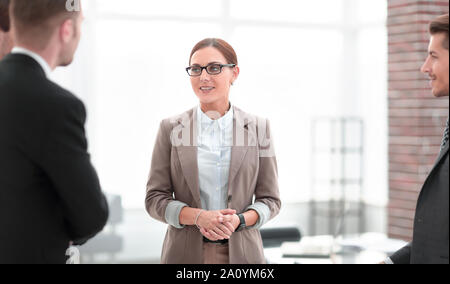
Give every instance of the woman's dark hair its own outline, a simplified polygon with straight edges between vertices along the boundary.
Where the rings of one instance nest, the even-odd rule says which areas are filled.
[[[196,44],[191,53],[189,61],[189,65],[191,63],[191,59],[195,52],[196,52],[201,49],[208,47],[213,47],[217,49],[224,56],[227,61],[227,64],[234,64],[238,65],[238,62],[236,53],[232,46],[225,41],[221,39],[215,38],[208,38],[203,40]]]

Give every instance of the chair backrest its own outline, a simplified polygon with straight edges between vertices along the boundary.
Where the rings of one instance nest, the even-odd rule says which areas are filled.
[[[120,195],[106,194],[106,196],[109,208],[109,212],[108,225],[112,225],[113,226],[119,224],[123,221],[124,210],[123,210],[121,197]]]
[[[279,247],[285,242],[297,242],[301,240],[301,235],[300,230],[296,227],[282,227],[278,228],[264,228],[260,230],[263,242],[264,248]]]

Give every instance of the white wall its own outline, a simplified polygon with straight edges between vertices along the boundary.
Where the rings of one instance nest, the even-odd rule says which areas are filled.
[[[83,38],[74,64],[66,70],[57,70],[54,75],[55,80],[73,91],[85,101],[88,111],[88,132],[91,153],[105,191],[122,195],[126,208],[142,208],[153,146],[160,120],[193,107],[197,102],[184,69],[187,65],[191,48],[204,37],[220,37],[230,42],[236,50],[240,61],[241,75],[232,91],[231,98],[232,103],[247,111],[271,119],[278,159],[282,199],[286,202],[308,201],[311,195],[311,119],[323,116],[360,116],[365,122],[364,198],[370,203],[386,205],[387,195],[387,42],[385,24],[387,0],[326,0],[318,1],[296,0],[190,0],[171,0],[159,1],[137,0],[124,1],[112,0],[84,0],[86,18]]]

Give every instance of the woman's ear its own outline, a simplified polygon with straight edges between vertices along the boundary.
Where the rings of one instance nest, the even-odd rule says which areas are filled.
[[[240,72],[240,70],[238,66],[237,66],[233,68],[233,76],[232,80],[231,85],[234,85],[234,82],[238,79]]]

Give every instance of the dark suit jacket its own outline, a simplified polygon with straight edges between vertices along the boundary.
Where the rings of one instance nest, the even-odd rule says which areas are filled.
[[[394,264],[449,264],[449,146],[447,145],[441,152],[436,164],[425,182],[418,199],[415,216],[412,242],[407,245],[395,253],[390,257]]]
[[[99,232],[105,225],[108,215],[107,203],[101,191],[97,175],[90,162],[84,128],[86,115],[83,103],[70,93],[47,79],[43,70],[35,60],[25,55],[9,54],[0,63],[0,263],[64,263],[66,259],[65,253],[71,240],[80,245]]]

